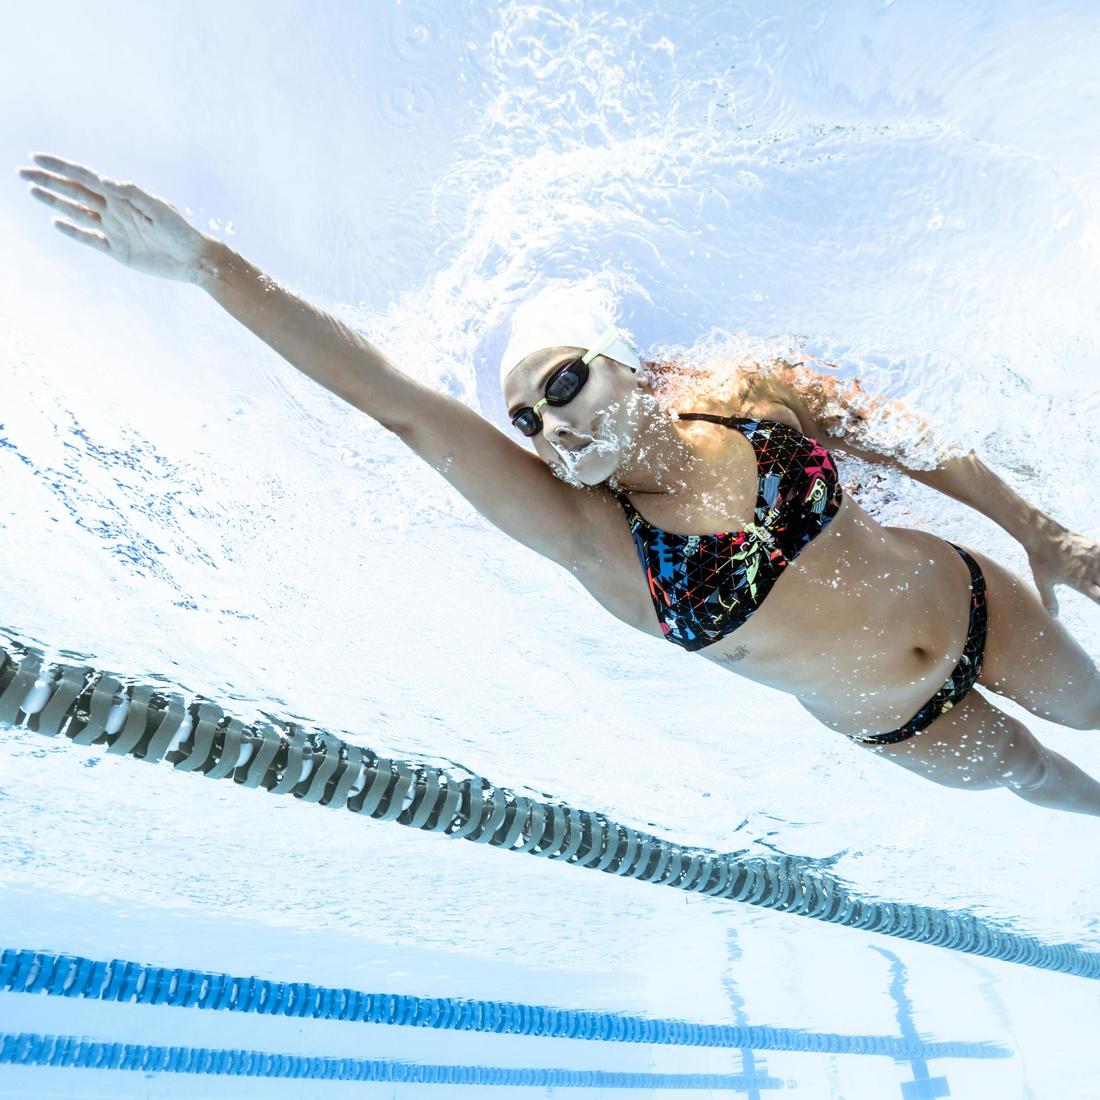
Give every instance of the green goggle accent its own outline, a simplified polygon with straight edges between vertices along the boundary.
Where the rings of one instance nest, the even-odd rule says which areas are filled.
[[[587,351],[584,356],[567,362],[560,367],[547,379],[544,389],[544,396],[533,405],[519,409],[512,419],[512,425],[529,438],[542,429],[543,421],[539,411],[546,405],[558,407],[568,404],[580,391],[588,380],[590,371],[589,364],[598,355],[622,337],[619,330],[612,325],[603,335],[594,347]]]

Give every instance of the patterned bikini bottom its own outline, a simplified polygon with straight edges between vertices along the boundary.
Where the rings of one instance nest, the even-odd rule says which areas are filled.
[[[961,658],[954,670],[937,692],[911,719],[898,729],[874,735],[851,735],[853,740],[866,744],[887,744],[899,742],[912,736],[930,724],[941,714],[949,710],[964,697],[979,677],[984,653],[987,625],[986,590],[984,575],[975,559],[962,547],[949,543],[961,556],[969,569],[971,577],[970,615],[966,640]]]

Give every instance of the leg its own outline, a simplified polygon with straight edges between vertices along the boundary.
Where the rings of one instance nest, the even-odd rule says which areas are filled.
[[[1100,729],[1100,670],[1093,659],[1058,620],[1050,616],[1029,584],[1000,564],[980,552],[964,547],[980,565],[986,584],[988,625],[982,671],[977,683],[1020,704],[1036,716],[1077,730]]]
[[[1003,786],[1028,801],[1053,809],[1100,816],[1100,783],[1059,754],[1040,744],[1022,723],[1003,712],[973,688],[960,701],[912,737],[898,743],[863,746],[909,770],[942,785],[960,789],[985,790]]]

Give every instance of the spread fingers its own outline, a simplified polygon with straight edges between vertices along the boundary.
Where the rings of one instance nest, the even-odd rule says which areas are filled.
[[[101,190],[95,190],[66,178],[39,169],[29,168],[20,168],[19,175],[31,183],[61,195],[74,199],[85,207],[101,209],[107,205]]]
[[[32,186],[31,193],[38,200],[58,210],[74,223],[89,227],[99,227],[103,223],[99,213],[84,206],[70,201],[36,186]]]
[[[100,192],[102,188],[102,181],[98,174],[86,167],[53,155],[44,153],[32,153],[31,155],[36,164],[50,171],[69,178],[93,191]]]

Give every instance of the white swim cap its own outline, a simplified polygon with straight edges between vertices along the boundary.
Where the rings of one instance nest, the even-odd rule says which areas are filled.
[[[562,346],[583,348],[593,354],[601,354],[627,365],[636,371],[641,369],[641,361],[629,335],[611,323],[609,310],[604,309],[591,291],[577,286],[547,287],[517,307],[511,323],[511,336],[500,361],[500,382],[502,387],[507,376],[521,360],[541,349]]]

